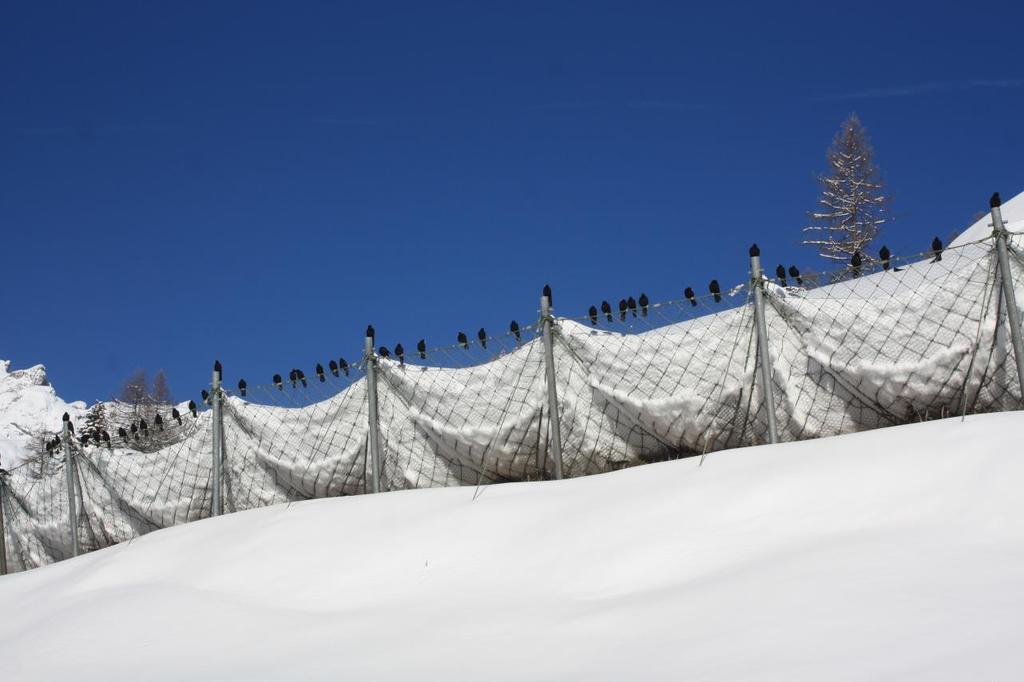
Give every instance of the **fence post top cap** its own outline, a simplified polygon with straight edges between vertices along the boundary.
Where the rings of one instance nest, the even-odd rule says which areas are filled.
[[[755,243],[750,246],[749,252],[750,257],[760,257],[760,250],[757,244]]]
[[[989,202],[991,208],[996,208],[1001,206],[1001,199],[999,193],[995,192],[991,197]]]

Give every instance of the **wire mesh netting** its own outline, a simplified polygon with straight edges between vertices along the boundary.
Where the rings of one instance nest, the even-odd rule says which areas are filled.
[[[284,502],[363,493],[370,489],[368,361],[375,364],[382,490],[536,480],[552,476],[552,431],[559,428],[564,476],[579,476],[768,441],[768,413],[760,378],[752,285],[763,291],[775,415],[781,440],[808,439],[951,415],[1019,408],[1022,403],[994,240],[988,239],[943,251],[795,276],[780,268],[775,276],[698,296],[688,289],[681,299],[650,304],[645,298],[595,307],[579,318],[558,317],[551,320],[556,413],[549,398],[542,320],[499,334],[462,334],[452,347],[383,350],[350,365],[342,360],[262,384],[224,391],[222,493],[225,511],[238,511]],[[117,422],[132,424],[108,446],[75,438],[3,475],[0,489],[9,569],[22,570],[67,558],[73,553],[64,449],[71,449],[78,537],[83,552],[123,542],[150,531],[210,516],[213,497],[213,415],[207,406],[149,406],[145,415],[123,404],[113,408]],[[1021,235],[1008,238],[1011,278],[1020,300],[1024,281]]]

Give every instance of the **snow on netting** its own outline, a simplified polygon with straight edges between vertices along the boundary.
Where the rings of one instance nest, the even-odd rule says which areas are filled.
[[[993,240],[988,239],[928,254],[828,272],[764,281],[765,313],[777,421],[781,440],[805,439],[958,414],[1020,408],[1022,404]],[[575,476],[768,441],[767,416],[760,380],[751,285],[743,284],[712,294],[601,310],[578,318],[556,317],[553,326],[553,352],[564,475]],[[456,345],[376,355],[383,490],[542,479],[551,476],[551,427],[541,323],[500,334],[465,334]],[[225,393],[223,495],[226,512],[306,499],[365,493],[368,488],[369,411],[365,359],[350,365],[343,362]],[[212,413],[202,404],[194,415],[180,405],[180,423],[164,411],[161,427],[119,438],[108,448],[73,441],[79,540],[85,551],[129,540],[150,531],[210,516],[212,505]],[[3,478],[4,532],[11,571],[40,566],[72,555],[63,453],[32,458]],[[1019,301],[1024,299],[1024,236],[1009,238],[1011,269]]]

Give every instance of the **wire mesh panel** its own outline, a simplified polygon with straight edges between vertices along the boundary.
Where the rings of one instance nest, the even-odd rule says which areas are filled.
[[[512,480],[527,480],[541,477],[542,454],[547,447],[543,350],[535,326],[526,326],[505,334],[490,336],[481,330],[471,342],[467,334],[459,344],[379,360],[380,376],[379,401],[385,489],[455,485]],[[435,367],[431,362],[448,364]]]
[[[1007,327],[1000,320],[1000,297],[994,253],[988,241],[912,259],[890,261],[886,270],[882,264],[826,274],[830,285],[811,290],[766,283],[766,317],[778,422],[782,440],[812,438],[956,414],[1006,408],[1021,404],[1012,361],[1007,362]],[[763,401],[755,399],[757,424],[764,422]]]

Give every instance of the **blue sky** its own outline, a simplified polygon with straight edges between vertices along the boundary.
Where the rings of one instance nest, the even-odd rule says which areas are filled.
[[[679,297],[685,286],[744,279],[748,243],[759,241],[766,261],[820,266],[812,251],[798,245],[826,148],[844,116],[855,110],[867,126],[893,199],[895,220],[883,238],[896,253],[924,250],[933,238],[964,228],[996,189],[1008,197],[1024,190],[1024,59],[1017,33],[1024,22],[1024,6],[953,3],[778,3],[758,9],[722,2],[694,8],[685,3],[260,3],[38,3],[7,4],[0,12],[0,215],[3,255],[0,276],[0,355],[19,367],[43,362],[63,397],[88,400],[109,397],[132,370],[164,368],[177,398],[192,398],[207,381],[213,358],[223,359],[229,380],[265,381],[276,372],[358,354],[366,323],[374,323],[381,343],[453,343],[457,330],[505,329],[510,319],[532,320],[543,283],[553,284],[558,313],[579,316],[589,305],[645,291],[653,301]]]

